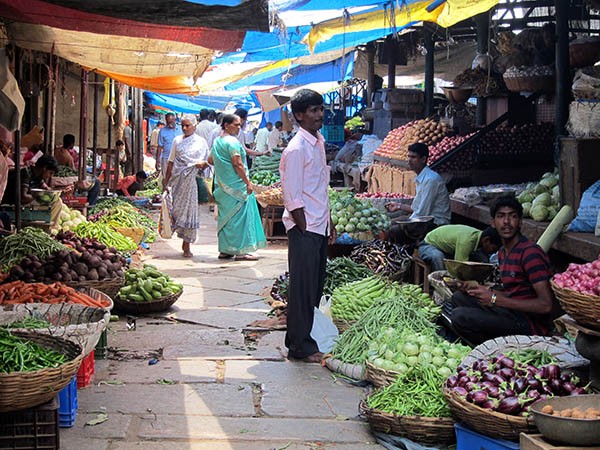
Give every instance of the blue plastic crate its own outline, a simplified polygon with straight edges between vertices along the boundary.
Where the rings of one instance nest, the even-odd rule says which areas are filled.
[[[506,440],[492,438],[478,433],[456,422],[455,429],[457,440],[457,445],[456,450],[519,450],[521,445],[517,442],[513,442]]]
[[[339,143],[343,144],[344,140],[344,129],[343,125],[326,125],[321,128],[321,133],[325,139],[326,142],[331,143]]]
[[[75,376],[68,385],[59,392],[59,426],[62,428],[68,428],[74,426],[78,407],[77,384],[77,377]]]

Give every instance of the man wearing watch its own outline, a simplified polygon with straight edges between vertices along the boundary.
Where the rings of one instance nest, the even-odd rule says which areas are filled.
[[[473,346],[495,337],[511,335],[548,335],[552,324],[550,315],[553,306],[554,296],[549,283],[552,275],[548,257],[539,246],[522,235],[520,231],[522,220],[522,205],[513,197],[500,197],[491,209],[492,225],[498,232],[503,243],[498,253],[502,286],[502,290],[494,290],[482,285],[471,283],[466,283],[463,291],[456,291],[451,300],[453,308],[451,315],[452,326],[458,335]]]

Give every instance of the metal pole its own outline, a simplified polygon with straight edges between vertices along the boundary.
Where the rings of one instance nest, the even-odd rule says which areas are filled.
[[[388,62],[388,88],[395,88],[396,64],[396,50],[397,48],[396,43],[392,36],[387,36],[385,43],[387,52]]]
[[[15,225],[18,232],[21,228],[21,200],[22,202],[21,193],[21,163],[20,165],[21,158],[20,150],[21,140],[21,132],[18,128],[14,133],[15,182],[16,186],[15,201]],[[15,47],[14,58],[15,56],[15,77],[17,81],[21,81],[21,50],[19,47]]]
[[[569,40],[569,32],[568,15],[570,4],[570,0],[555,0],[556,20],[556,94],[555,131],[557,136],[565,135],[565,126],[568,120],[569,108],[570,84]]]
[[[425,60],[425,73],[424,86],[425,108],[425,116],[427,117],[433,115],[434,111],[434,99],[433,95],[434,87],[434,40],[432,31],[426,24],[423,28],[424,38],[424,46],[426,51]]]
[[[48,56],[48,84],[45,90],[44,111],[44,140],[46,151],[45,153],[49,155],[53,155],[53,148],[50,141],[51,115],[52,110],[51,109],[52,97],[53,85],[55,85],[50,78],[54,76],[53,69],[53,55],[51,52]]]
[[[477,44],[477,54],[487,54],[489,49],[489,14],[486,12],[473,17],[476,24]],[[487,102],[485,97],[477,97],[476,118],[476,124],[481,126],[486,124],[487,120],[486,114],[487,106]]]
[[[87,129],[88,83],[88,71],[82,68],[81,77],[80,108],[80,131],[79,148],[80,146],[79,155],[79,166],[78,170],[79,174],[79,179],[83,180],[85,177],[86,159]]]
[[[144,148],[145,144],[144,140],[143,123],[143,101],[142,90],[136,87],[136,98],[137,100],[136,105],[137,119],[135,123],[135,128],[137,141],[138,145],[137,160],[137,167],[136,172],[139,170],[143,170],[144,152]]]
[[[51,101],[50,105],[51,110],[50,117],[51,117],[50,121],[49,140],[48,144],[53,152],[55,147],[56,128],[56,113],[57,97],[59,74],[59,59],[56,55],[54,58],[54,75],[53,73],[54,81],[51,96]]]
[[[98,134],[98,108],[99,86],[99,80],[98,73],[94,73],[94,79],[93,102],[93,129],[92,168],[92,176],[95,177],[96,175],[96,158],[97,154]]]
[[[375,75],[375,65],[374,67],[375,55],[376,49],[374,44],[370,42],[366,45],[367,65],[367,105],[369,108],[372,107],[372,99],[374,91]]]

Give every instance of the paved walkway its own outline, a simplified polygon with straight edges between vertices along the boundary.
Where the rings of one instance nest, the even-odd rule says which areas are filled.
[[[143,450],[308,449],[379,449],[366,424],[358,416],[358,406],[363,390],[346,383],[318,365],[285,360],[284,331],[276,331],[254,338],[245,338],[242,329],[252,321],[264,318],[269,309],[262,297],[275,277],[286,270],[287,249],[285,243],[273,244],[260,252],[261,259],[253,263],[217,260],[215,221],[203,206],[200,244],[192,246],[193,260],[181,258],[180,239],[155,242],[142,258],[184,284],[184,294],[169,312],[137,318],[135,330],[128,330],[126,318],[110,324],[108,338],[109,360],[96,360],[96,372],[91,386],[78,390],[79,410],[75,427],[59,431],[63,450]],[[85,425],[105,412],[109,420],[97,425]],[[149,365],[151,358],[159,359],[157,364]]]

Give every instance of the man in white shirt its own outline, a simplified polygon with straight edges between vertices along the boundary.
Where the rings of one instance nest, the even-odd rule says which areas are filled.
[[[219,127],[214,121],[215,117],[214,112],[207,109],[202,109],[199,114],[200,116],[200,121],[196,128],[195,133],[199,136],[203,138],[208,142],[210,138],[212,131]]]
[[[255,144],[255,150],[258,152],[262,152],[267,153],[269,150],[268,145],[268,141],[269,133],[273,130],[273,125],[271,122],[267,122],[265,127],[259,129],[256,135]]]
[[[241,118],[241,126],[237,138],[240,142],[244,148],[247,154],[247,166],[249,170],[252,165],[252,157],[256,156],[260,156],[266,153],[258,152],[251,148],[251,143],[247,142],[247,136],[246,138],[245,128],[247,121],[248,110],[242,108],[237,108],[234,114]]]
[[[317,363],[321,361],[323,355],[310,335],[313,323],[314,307],[318,307],[322,293],[324,283],[328,241],[335,242],[335,231],[331,226],[328,192],[329,176],[330,172],[326,163],[325,140],[318,130],[323,126],[323,97],[315,91],[303,89],[295,94],[291,101],[292,111],[301,128],[283,152],[279,168],[281,177],[284,205],[283,221],[288,237],[288,260],[290,279],[288,294],[286,346],[288,350],[288,358]]]
[[[268,150],[271,151],[275,148],[279,147],[282,136],[282,132],[281,132],[283,124],[280,120],[275,123],[275,128],[269,133],[268,142]]]

